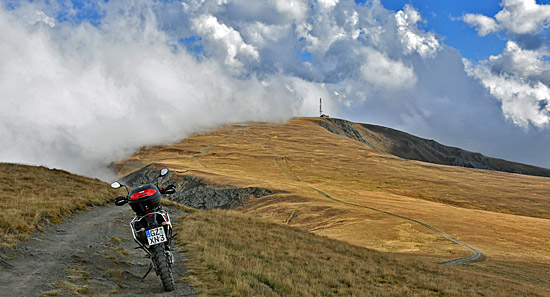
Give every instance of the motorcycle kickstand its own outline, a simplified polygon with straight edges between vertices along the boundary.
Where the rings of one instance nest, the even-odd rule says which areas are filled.
[[[153,268],[153,264],[151,263],[148,270],[142,278],[141,281],[143,281]]]

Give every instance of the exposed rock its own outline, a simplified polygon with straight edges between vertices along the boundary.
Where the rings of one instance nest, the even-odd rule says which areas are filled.
[[[201,209],[208,209],[217,208],[228,209],[241,204],[254,197],[260,197],[272,194],[275,192],[269,190],[255,187],[242,188],[238,188],[230,186],[226,186],[221,188],[211,186],[205,183],[199,178],[192,176],[183,176],[183,182],[177,184],[176,187],[177,188],[176,193],[170,196],[170,199],[188,206]]]
[[[180,175],[176,178],[172,178],[175,173],[170,171],[167,175],[159,179],[160,184],[172,184],[176,186],[176,193],[169,196],[169,199],[190,207],[201,209],[210,209],[215,208],[228,209],[240,205],[254,197],[259,197],[274,194],[271,190],[254,187],[240,188],[229,185],[221,186],[208,184],[198,177],[190,175]],[[134,187],[143,184],[156,182],[161,166],[154,164],[150,164],[126,176],[122,181],[129,186]]]
[[[135,187],[140,185],[152,183],[156,184],[158,180],[161,183],[170,179],[170,177],[175,173],[169,172],[165,177],[159,177],[161,166],[157,164],[150,164],[140,169],[135,171],[121,179],[122,183],[130,187]]]

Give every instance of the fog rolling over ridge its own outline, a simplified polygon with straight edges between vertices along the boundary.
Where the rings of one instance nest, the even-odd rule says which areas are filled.
[[[52,28],[32,6],[19,8],[23,11],[0,11],[0,25],[8,34],[1,37],[0,55],[2,60],[0,91],[3,106],[0,119],[0,160],[5,161],[47,165],[93,176],[105,176],[105,165],[130,154],[141,146],[176,141],[202,129],[226,123],[258,120],[282,121],[305,110],[316,110],[318,97],[328,97],[327,92],[313,83],[296,78],[275,74],[260,80],[255,76],[235,77],[216,61],[204,59],[200,61],[184,50],[173,48],[166,33],[162,32],[150,7],[144,6],[139,14],[123,14],[106,17],[103,26],[98,28],[87,24],[59,24]],[[40,19],[29,21],[32,16]]]
[[[398,11],[386,10],[380,0],[357,4],[353,1],[246,1],[142,1],[91,1],[84,6],[68,1],[0,1],[0,27],[4,33],[0,37],[0,138],[0,161],[40,164],[109,179],[107,164],[129,155],[141,146],[172,142],[197,132],[222,124],[247,121],[283,121],[293,116],[312,116],[317,114],[319,97],[324,99],[324,109],[328,114],[356,121],[383,125],[487,155],[550,168],[547,149],[550,144],[549,80],[548,41],[543,39],[539,46],[526,48],[516,33],[507,35],[510,41],[503,53],[490,60],[470,61],[462,58],[457,50],[445,45],[443,36],[423,29],[423,18],[411,4]],[[481,32],[512,31],[503,18],[497,18],[499,26]],[[544,20],[527,34],[534,36],[546,30]],[[464,20],[473,27],[481,16],[472,15]],[[519,66],[528,62],[538,67],[527,69]]]

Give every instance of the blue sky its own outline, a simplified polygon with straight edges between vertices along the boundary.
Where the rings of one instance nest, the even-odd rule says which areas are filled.
[[[417,8],[426,21],[425,27],[429,30],[432,30],[443,36],[446,44],[459,50],[462,55],[467,58],[477,60],[485,59],[492,55],[500,54],[505,46],[506,40],[504,37],[495,35],[481,37],[476,33],[475,29],[469,26],[460,19],[465,13],[473,13],[493,16],[501,10],[500,1],[496,0],[488,1],[471,0],[453,1],[423,0],[382,0],[382,4],[388,9],[399,10],[403,8],[405,4],[409,4]],[[541,4],[549,4],[550,0],[537,0],[536,3]],[[356,3],[363,3],[366,1],[360,0],[356,0]]]
[[[497,36],[479,37],[473,28],[464,23],[460,18],[467,13],[478,13],[491,16],[495,15],[501,8],[499,5],[500,1],[484,1],[474,0],[452,1],[422,0],[411,1],[393,0],[386,0],[381,2],[386,8],[396,10],[402,9],[405,4],[412,4],[422,15],[426,21],[425,25],[428,30],[432,30],[443,36],[446,44],[459,50],[464,57],[471,59],[484,59],[491,55],[499,54],[505,46],[506,41]]]
[[[293,116],[317,116],[319,97],[323,98],[323,110],[330,115],[355,121],[382,125],[487,155],[550,168],[550,0],[455,1],[341,0],[209,0],[163,1],[47,0],[17,1],[3,0],[0,6],[0,95],[4,108],[0,110],[0,160],[52,166],[94,176],[105,176],[105,166],[115,159],[123,158],[142,146],[175,141],[192,134],[222,124],[246,121],[283,121]],[[121,133],[112,134],[113,127]]]

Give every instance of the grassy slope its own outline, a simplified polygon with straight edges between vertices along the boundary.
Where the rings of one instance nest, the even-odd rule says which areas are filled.
[[[87,205],[98,205],[106,203],[111,198],[116,195],[105,182],[72,174],[65,171],[40,167],[4,163],[0,163],[0,247],[13,247],[17,241],[26,239],[30,233],[38,229],[41,223],[56,222],[61,221],[63,215],[68,215],[71,211],[85,209]]]
[[[321,235],[381,251],[411,255],[437,262],[468,255],[468,251],[443,239],[425,228],[407,221],[365,208],[350,205],[350,203],[372,207],[421,220],[479,249],[487,256],[489,260],[470,268],[491,273],[504,273],[508,278],[538,286],[550,286],[548,271],[550,260],[550,179],[546,178],[445,166],[405,160],[373,150],[361,143],[329,132],[317,125],[314,119],[296,119],[284,124],[253,123],[229,126],[206,134],[194,136],[175,144],[145,149],[117,166],[123,174],[150,163],[160,163],[184,174],[194,174],[219,185],[254,186],[269,188],[280,193],[251,201],[240,210],[278,223],[283,223]],[[330,195],[330,200],[320,192]]]
[[[351,245],[286,226],[258,220],[249,215],[231,211],[197,211],[186,218],[178,231],[178,242],[184,246],[187,254],[189,271],[187,280],[200,290],[201,296],[543,296],[549,292],[532,286],[506,280],[502,277],[450,267],[438,266],[433,264],[390,255]]]

